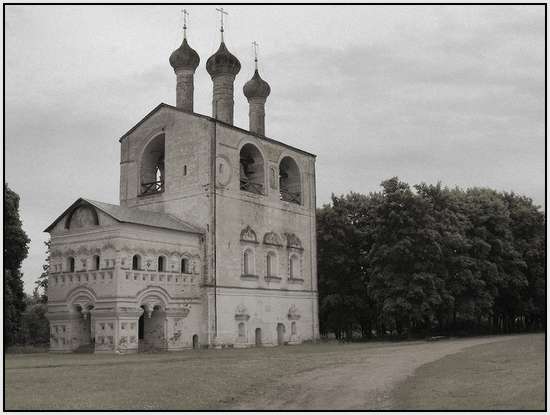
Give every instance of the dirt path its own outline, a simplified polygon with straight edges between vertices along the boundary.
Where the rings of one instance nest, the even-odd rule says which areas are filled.
[[[469,347],[494,342],[507,341],[519,336],[503,336],[455,340],[445,340],[434,342],[419,342],[391,347],[368,348],[354,364],[324,367],[303,372],[288,378],[269,384],[267,388],[252,391],[231,408],[235,409],[306,410],[322,409],[339,410],[378,409],[392,409],[391,391],[393,387],[414,373],[415,369],[425,364],[459,352]]]

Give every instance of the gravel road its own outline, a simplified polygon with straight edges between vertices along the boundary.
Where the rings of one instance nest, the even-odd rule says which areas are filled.
[[[254,391],[253,396],[249,395],[232,405],[232,409],[306,410],[340,410],[393,409],[391,391],[399,383],[414,373],[415,369],[425,364],[459,352],[469,347],[494,342],[501,342],[516,338],[518,336],[499,336],[429,342],[415,342],[391,347],[385,346],[366,349],[353,364],[323,367],[299,373],[291,377],[271,383],[267,388]]]

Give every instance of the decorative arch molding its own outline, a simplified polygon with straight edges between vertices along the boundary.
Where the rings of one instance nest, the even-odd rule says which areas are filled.
[[[288,311],[288,312],[287,316],[289,320],[294,321],[298,320],[301,316],[298,309],[295,305],[296,304],[292,304]]]
[[[114,244],[110,242],[106,242],[102,247],[102,250],[106,251],[107,250],[116,250],[116,248]]]
[[[281,240],[280,236],[276,233],[274,232],[269,232],[264,235],[263,239],[263,243],[267,245],[273,245],[271,246],[281,247],[283,246]]]
[[[242,303],[237,306],[237,307],[235,311],[235,320],[238,321],[248,321],[250,317],[250,316],[246,307]]]
[[[285,235],[287,242],[287,248],[292,249],[303,250],[303,247],[300,239],[293,233],[285,233]]]
[[[142,305],[147,301],[155,303],[154,305],[160,305],[165,310],[171,300],[169,293],[162,287],[155,287],[149,286],[139,291],[136,295],[136,302],[138,307]]]
[[[76,254],[79,255],[88,255],[90,254],[90,250],[85,246],[81,246],[76,250]]]
[[[96,304],[97,296],[94,290],[88,287],[80,286],[69,291],[66,297],[66,302],[71,309],[73,306],[80,305],[84,310],[85,306]]]
[[[292,154],[287,151],[283,151],[279,156],[278,160],[277,161],[277,166],[280,166],[281,161],[285,158],[289,158],[293,160],[295,162],[299,172],[300,176],[301,179],[303,175],[303,174],[301,166],[296,157]]]
[[[65,229],[76,228],[81,228],[93,226],[99,226],[99,219],[97,211],[95,207],[89,203],[84,201],[81,201],[68,212],[65,222]]]
[[[136,154],[138,154],[137,161],[138,161],[138,165],[141,166],[142,162],[143,155],[145,150],[149,145],[154,140],[161,135],[165,135],[165,128],[164,126],[156,128],[145,140],[144,139],[138,148]]]
[[[246,242],[258,244],[257,235],[256,237],[256,233],[249,225],[241,231],[240,238],[241,242]]]
[[[242,139],[241,140],[238,145],[238,148],[239,156],[242,149],[245,145],[250,144],[256,147],[260,153],[264,161],[264,166],[268,159],[267,158],[264,150],[261,143],[257,140],[253,140],[248,137],[246,137]]]

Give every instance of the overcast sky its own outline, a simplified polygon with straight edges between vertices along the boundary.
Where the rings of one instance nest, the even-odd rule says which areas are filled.
[[[316,154],[318,206],[328,202],[332,193],[377,191],[382,180],[396,175],[413,185],[422,181],[462,187],[483,186],[525,194],[542,206],[544,199],[544,6],[433,6],[227,6],[226,45],[243,63],[235,85],[235,125],[248,129],[248,107],[241,88],[253,73],[252,40],[260,44],[260,72],[273,88],[266,106],[266,135]],[[79,196],[118,204],[119,174],[119,137],[161,102],[175,105],[175,76],[167,61],[170,54],[182,42],[181,6],[5,6],[5,160],[6,182],[20,195],[23,226],[32,240],[28,259],[23,264],[25,287],[29,293],[44,261],[45,228]],[[214,6],[189,6],[189,42],[202,58],[195,77],[195,112],[211,115],[212,83],[204,67],[207,59],[219,47],[218,17]]]

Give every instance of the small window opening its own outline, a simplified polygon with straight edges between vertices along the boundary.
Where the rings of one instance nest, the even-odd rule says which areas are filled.
[[[140,270],[141,268],[141,257],[138,255],[134,255],[132,259],[132,269],[135,270]]]
[[[96,255],[94,257],[94,268],[95,270],[99,270],[100,268],[100,256]]]
[[[158,272],[164,272],[165,270],[165,260],[163,256],[159,256],[158,259],[158,266],[157,268]]]
[[[73,257],[69,257],[68,259],[67,266],[69,272],[74,272],[75,270],[75,259]]]
[[[181,261],[181,273],[185,273],[186,274],[190,273],[189,270],[189,260],[185,258],[184,257]]]

